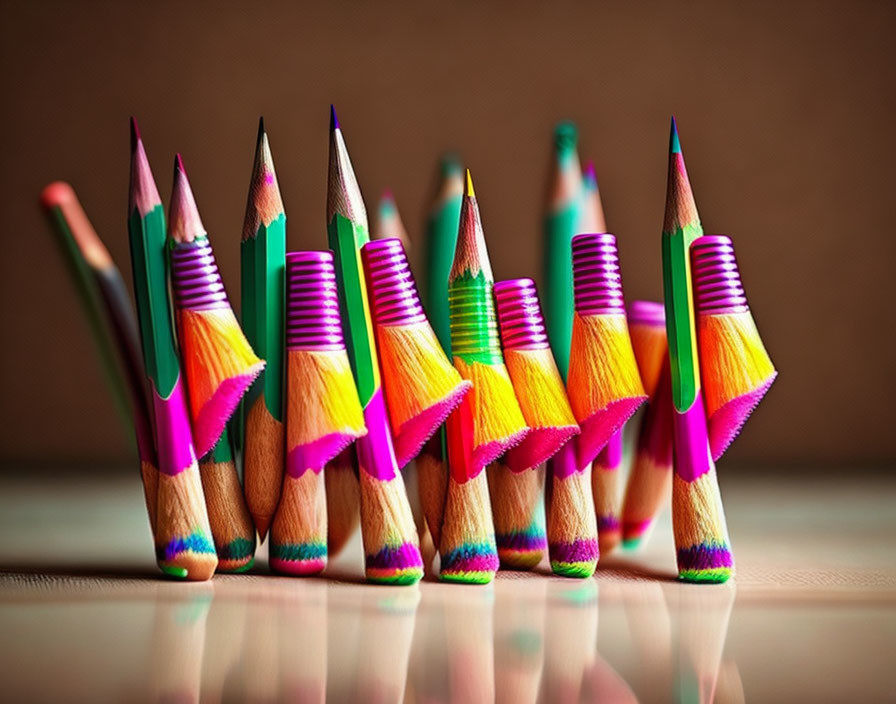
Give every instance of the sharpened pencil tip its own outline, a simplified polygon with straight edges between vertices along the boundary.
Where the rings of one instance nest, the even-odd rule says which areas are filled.
[[[340,129],[338,118],[336,114],[335,107],[331,103],[330,110],[330,127],[331,131],[333,130]]]
[[[671,121],[670,144],[670,153],[680,153],[681,149],[676,120],[674,116],[672,116]]]
[[[471,176],[469,168],[466,171],[466,188],[465,195],[471,198],[475,198],[475,193]]]
[[[132,152],[136,149],[137,143],[141,141],[141,137],[139,127],[135,118],[131,115],[130,120],[131,148]]]
[[[185,174],[185,168],[183,162],[182,157],[180,153],[176,153],[175,157],[174,166],[175,172],[179,171]]]
[[[264,120],[263,116],[259,116],[259,121],[257,141],[259,142],[262,140],[266,133],[264,124]]]

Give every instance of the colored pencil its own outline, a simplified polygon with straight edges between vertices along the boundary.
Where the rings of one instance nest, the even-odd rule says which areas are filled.
[[[739,433],[747,419],[767,392],[777,375],[776,371],[759,335],[745,296],[731,238],[723,236],[705,236],[693,242],[691,250],[701,377],[704,384],[710,446],[713,458],[716,462]]]
[[[633,347],[641,378],[649,398],[646,412],[642,418],[638,432],[635,457],[629,477],[622,509],[622,535],[624,548],[636,548],[646,537],[660,509],[671,492],[672,468],[672,423],[671,376],[666,339],[664,308],[662,304],[648,301],[633,301],[628,307],[628,318]]]
[[[369,581],[405,584],[417,582],[422,576],[422,562],[416,532],[401,475],[398,470],[386,413],[364,277],[361,264],[360,248],[369,241],[366,210],[335,111],[331,107],[329,168],[327,203],[327,228],[330,247],[334,252],[341,313],[349,356],[368,432],[356,445],[359,463],[361,506],[361,523],[367,577]]]
[[[133,421],[142,480],[151,530],[155,536],[156,500],[158,477],[157,461],[146,389],[146,376],[140,350],[139,331],[133,303],[120,272],[89,220],[71,186],[63,182],[53,182],[42,191],[40,201],[57,233],[77,281],[82,285],[82,301],[101,349],[110,374],[115,380],[115,387],[127,394],[123,399]]]
[[[371,240],[389,239],[394,238],[400,240],[402,246],[407,253],[411,247],[411,242],[391,190],[386,190],[382,195],[377,208],[377,216],[371,236]]]
[[[253,567],[256,544],[255,529],[246,505],[236,466],[236,457],[232,436],[226,427],[220,439],[209,453],[199,460],[199,469],[207,511],[219,561],[217,572],[245,572]]]
[[[284,469],[284,449],[285,445],[283,392],[284,382],[284,332],[286,219],[264,122],[260,119],[258,136],[241,244],[241,304],[243,328],[252,347],[266,362],[266,367],[250,388],[243,403],[243,456],[244,488],[247,504],[261,540],[265,538],[279,499]]]
[[[580,466],[592,461],[609,440],[647,398],[638,370],[627,325],[615,237],[611,233],[577,235],[572,242],[575,298],[575,314],[571,347],[571,359],[568,381],[572,409],[582,429],[578,442],[578,462]]]
[[[192,442],[186,398],[176,351],[166,276],[166,234],[164,210],[151,171],[136,121],[131,119],[131,167],[128,229],[145,371],[149,380],[159,472],[156,505],[156,552],[160,568],[169,575],[194,580],[209,579],[218,565]]]
[[[538,564],[547,546],[542,492],[544,477],[542,464],[552,456],[579,431],[548,343],[534,281],[530,279],[515,279],[495,284],[495,294],[505,361],[529,432],[520,444],[510,449],[502,462],[490,465],[488,472],[499,556],[506,567],[531,568]]]
[[[444,351],[451,358],[450,317],[446,291],[456,243],[463,193],[463,173],[459,162],[451,156],[442,158],[436,195],[426,222],[425,259],[424,308]],[[426,443],[417,459],[418,484],[421,507],[434,545],[438,550],[448,479],[445,432],[444,428]]]
[[[681,147],[674,117],[671,128],[668,182],[662,244],[667,335],[671,370],[674,434],[673,521],[679,576],[682,580],[697,582],[725,582],[734,572],[734,564],[717,477],[709,446],[707,425],[700,382],[689,250],[692,243],[703,234]]]
[[[292,252],[287,255],[287,297],[286,320],[287,366],[287,436],[286,470],[280,500],[271,529],[270,563],[276,571],[299,575],[321,572],[327,564],[327,523],[324,466],[357,438],[365,434],[363,417],[343,338],[332,252]]]
[[[255,549],[255,530],[243,496],[229,437],[222,437],[226,424],[236,409],[240,399],[264,365],[251,349],[231,309],[208,236],[201,219],[181,157],[177,155],[174,168],[174,181],[169,212],[168,242],[172,288],[181,356],[190,404],[194,443],[200,456],[199,469],[221,571],[244,571],[252,566]]]
[[[483,583],[491,580],[498,566],[498,560],[486,477],[481,470],[523,439],[528,431],[502,355],[493,292],[493,278],[480,218],[479,207],[468,170],[454,259],[449,278],[448,293],[453,361],[462,377],[473,383],[473,389],[447,423],[447,444],[450,474],[442,529],[440,551],[442,559],[440,577],[446,580]]]
[[[612,551],[621,539],[620,523],[619,519],[621,498],[618,486],[623,460],[623,428],[620,428],[609,440],[592,464],[592,489],[598,520],[599,549],[602,555]],[[579,234],[596,233],[606,233],[608,229],[593,162],[589,163],[583,174],[583,200],[579,230]]]
[[[573,288],[571,242],[582,220],[582,175],[577,150],[578,132],[572,123],[564,122],[555,127],[552,168],[544,228],[543,292],[545,321],[552,352],[562,379],[566,381],[569,369],[573,314]],[[576,456],[576,441],[565,444],[548,464],[546,484],[548,545],[552,569],[555,573],[572,577],[587,577],[593,574],[599,555],[597,529],[591,484],[591,463],[579,467]]]
[[[369,295],[386,404],[393,431],[393,441],[399,468],[403,466],[418,454],[425,441],[429,439],[470,390],[471,383],[463,379],[445,355],[420,303],[414,279],[400,240],[391,238],[371,241],[362,247],[362,256]]]

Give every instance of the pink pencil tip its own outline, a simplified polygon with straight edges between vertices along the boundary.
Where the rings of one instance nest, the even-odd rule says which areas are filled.
[[[185,168],[183,162],[182,157],[180,153],[176,153],[175,158],[175,170],[185,173]]]
[[[135,117],[131,116],[130,119],[131,145],[132,151],[135,149],[138,142],[142,141],[142,140],[138,124]]]
[[[382,198],[383,201],[394,202],[394,198],[391,189],[388,188],[383,191]]]

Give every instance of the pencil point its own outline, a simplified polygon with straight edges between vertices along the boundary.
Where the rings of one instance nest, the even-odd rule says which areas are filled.
[[[175,156],[174,180],[169,210],[169,236],[174,242],[183,243],[191,242],[200,237],[206,236],[206,231],[202,223],[180,153]]]
[[[131,150],[134,151],[136,148],[137,143],[141,141],[141,137],[138,124],[135,118],[131,115],[130,120],[131,146]]]
[[[336,114],[334,105],[331,104],[330,109],[331,107],[330,116],[330,129],[335,130],[340,129],[338,118]]]
[[[264,124],[264,120],[263,116],[259,116],[258,139],[259,143],[266,133]]]
[[[471,177],[470,171],[468,168],[466,171],[466,188],[465,195],[471,198],[475,198],[475,193]]]
[[[675,117],[672,115],[671,121],[670,144],[670,153],[681,153],[681,147]]]

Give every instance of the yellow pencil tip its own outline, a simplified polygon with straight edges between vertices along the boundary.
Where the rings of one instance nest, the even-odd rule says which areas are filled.
[[[475,192],[473,186],[471,175],[469,169],[466,169],[466,195],[469,197],[475,197]]]

